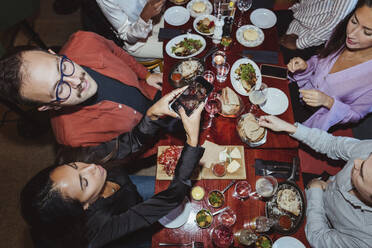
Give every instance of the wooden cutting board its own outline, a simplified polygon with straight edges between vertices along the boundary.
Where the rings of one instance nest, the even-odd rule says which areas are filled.
[[[218,177],[214,175],[212,171],[212,167],[210,168],[199,166],[197,168],[194,173],[192,177],[193,180],[208,179],[246,179],[246,172],[244,154],[244,148],[243,146],[224,146],[227,148],[227,152],[229,153],[236,147],[239,149],[242,158],[240,159],[233,159],[235,160],[241,165],[237,171],[233,173],[228,173],[228,172],[222,177]],[[165,171],[163,169],[163,165],[159,164],[159,162],[157,162],[156,179],[159,180],[172,180],[173,176],[171,176],[167,175]],[[159,157],[166,149],[170,147],[171,146],[159,146],[158,148],[158,152],[157,157]]]

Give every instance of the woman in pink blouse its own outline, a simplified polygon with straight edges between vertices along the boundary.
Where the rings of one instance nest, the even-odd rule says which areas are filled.
[[[303,107],[296,107],[296,102],[294,105],[295,119],[310,127],[314,127],[326,130],[336,124],[342,123],[357,122],[372,110],[372,0],[359,0],[354,11],[345,18],[336,28],[326,46],[318,55],[311,58],[306,62],[300,58],[296,57],[291,60],[288,65],[288,70],[294,74],[289,77],[293,80],[297,82]]]

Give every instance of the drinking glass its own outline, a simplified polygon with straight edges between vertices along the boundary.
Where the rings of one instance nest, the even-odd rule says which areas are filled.
[[[219,225],[212,230],[211,235],[212,241],[215,246],[219,248],[226,248],[230,247],[233,242],[233,233],[230,227],[223,225]]]
[[[234,197],[239,199],[243,201],[244,200],[250,196],[251,192],[251,185],[246,181],[240,181],[235,184],[235,187],[233,195]]]
[[[217,52],[213,53],[212,58],[212,66],[216,68],[218,64],[219,65],[222,64],[226,62],[226,53],[222,51],[215,51]]]
[[[245,246],[249,246],[253,244],[257,239],[258,238],[257,236],[252,230],[248,229],[241,229],[234,233],[234,238],[236,241],[238,243]]]
[[[243,22],[243,17],[244,13],[250,9],[252,4],[252,0],[238,0],[237,2],[237,6],[238,8],[241,12],[240,19],[239,17],[239,22],[237,23],[237,27],[240,27],[245,24]]]
[[[231,226],[235,224],[236,220],[236,215],[232,209],[230,208],[228,208],[218,216],[218,220],[220,224],[231,227]]]
[[[208,70],[204,72],[203,75],[204,79],[206,79],[209,83],[213,84],[215,78],[215,74],[210,70]]]
[[[216,65],[216,78],[218,82],[223,83],[227,78],[230,68],[230,64],[226,62],[218,65]]]
[[[222,105],[220,100],[219,97],[218,93],[214,92],[212,92],[208,98],[204,109],[209,113],[209,119],[208,123],[202,128],[205,129],[209,128],[212,126],[212,122],[214,118],[216,113],[220,112],[221,110]]]
[[[261,86],[259,87],[258,88],[256,84],[254,88],[252,88],[249,94],[249,99],[252,104],[251,108],[249,112],[251,112],[255,109],[257,105],[262,106],[266,103],[267,97],[267,93],[268,91],[267,86],[265,83],[261,83]]]
[[[251,229],[252,231],[259,232],[265,232],[269,231],[271,227],[275,224],[275,221],[271,218],[269,218],[265,216],[259,216],[252,219],[253,220],[244,223],[243,226],[246,229]]]
[[[276,193],[278,187],[278,183],[276,179],[272,176],[264,176],[258,179],[257,179],[255,187],[258,195],[264,198],[268,198],[272,196]]]

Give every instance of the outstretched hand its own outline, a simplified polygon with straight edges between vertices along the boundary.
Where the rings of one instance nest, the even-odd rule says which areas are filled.
[[[185,111],[181,106],[179,110],[178,110],[185,130],[187,139],[187,143],[191,146],[197,146],[198,142],[200,125],[201,113],[203,111],[205,103],[204,102],[200,104],[200,106],[190,115],[192,116],[187,116],[186,112]]]
[[[181,88],[173,90],[173,91],[167,94],[160,99],[148,109],[146,115],[150,117],[152,120],[156,120],[161,117],[166,115],[169,116],[176,118],[178,117],[177,113],[169,109],[169,105],[172,100],[185,90],[188,86],[186,86]]]
[[[284,131],[290,133],[295,133],[297,127],[275,116],[270,115],[268,116],[261,116],[259,119],[259,125],[270,129],[273,131],[279,132]]]

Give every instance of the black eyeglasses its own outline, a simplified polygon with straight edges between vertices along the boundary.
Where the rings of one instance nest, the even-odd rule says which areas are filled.
[[[59,66],[61,77],[56,87],[56,91],[55,96],[56,94],[56,100],[54,100],[50,103],[62,102],[65,101],[70,97],[71,93],[71,85],[67,82],[63,80],[66,75],[68,77],[73,75],[75,70],[75,67],[73,63],[67,56],[63,55],[60,62],[60,68]]]

